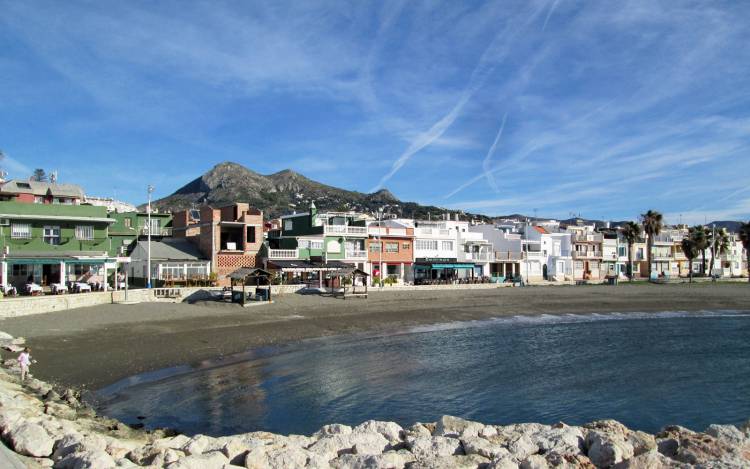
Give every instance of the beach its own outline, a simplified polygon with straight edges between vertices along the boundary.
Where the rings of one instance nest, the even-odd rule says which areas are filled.
[[[546,314],[723,310],[750,310],[750,288],[744,283],[732,284],[686,284],[664,285],[640,284],[613,286],[547,286],[482,290],[422,291],[373,291],[367,299],[336,299],[324,296],[292,294],[277,296],[272,304],[247,308],[220,302],[184,303],[147,303],[132,305],[109,305],[8,319],[0,321],[0,329],[26,338],[37,361],[31,372],[38,378],[64,386],[97,389],[132,375],[184,364],[195,364],[263,346],[284,344],[317,337],[362,332],[397,331],[410,326],[485,319],[509,315]],[[5,351],[2,358],[11,358]]]

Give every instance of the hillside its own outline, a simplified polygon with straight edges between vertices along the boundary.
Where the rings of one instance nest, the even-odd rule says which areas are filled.
[[[237,163],[225,162],[216,165],[209,171],[185,185],[171,195],[153,202],[153,206],[161,211],[173,211],[195,207],[205,204],[216,206],[238,202],[245,202],[264,211],[267,218],[274,218],[298,210],[306,210],[312,200],[321,211],[354,211],[373,214],[380,208],[388,205],[386,211],[399,216],[421,218],[440,218],[447,212],[453,214],[462,212],[431,206],[423,206],[413,202],[402,202],[386,189],[369,194],[337,188],[314,181],[289,169],[268,175],[261,175]],[[465,217],[486,220],[489,218],[480,215],[466,214]]]

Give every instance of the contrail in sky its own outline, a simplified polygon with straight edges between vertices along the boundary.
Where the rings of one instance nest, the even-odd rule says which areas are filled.
[[[552,4],[549,10],[544,23],[542,30],[543,31],[545,30],[548,23],[550,19],[560,0],[555,0]]]
[[[500,192],[495,180],[491,165],[491,159],[495,152],[504,129],[507,117],[507,111],[503,117],[500,128],[486,156],[483,161],[482,165],[485,177],[487,178],[488,183],[496,192]]]

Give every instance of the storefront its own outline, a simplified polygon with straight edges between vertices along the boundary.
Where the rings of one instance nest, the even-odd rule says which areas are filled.
[[[465,278],[470,278],[476,275],[476,266],[472,263],[459,263],[456,258],[418,258],[414,264],[414,280],[415,284],[419,284],[429,282],[450,282]]]

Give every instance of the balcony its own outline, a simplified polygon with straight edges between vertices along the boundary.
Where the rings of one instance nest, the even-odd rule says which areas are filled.
[[[299,253],[298,249],[269,249],[268,254],[268,259],[281,260],[295,260],[299,258]]]
[[[543,257],[543,253],[540,251],[527,251],[523,254],[525,254],[525,258],[531,260],[541,260]]]
[[[349,259],[367,259],[367,251],[363,250],[351,250],[347,249],[346,252],[346,258]]]
[[[494,257],[495,261],[519,261],[523,259],[523,253],[519,251],[494,251]]]
[[[670,235],[665,234],[661,234],[659,235],[655,235],[652,240],[653,244],[656,245],[672,245],[674,242],[673,237]]]
[[[394,228],[384,227],[370,226],[368,229],[368,234],[371,236],[396,236],[401,237],[412,236],[408,233],[406,228]]]
[[[325,234],[330,235],[360,236],[367,236],[367,227],[359,226],[337,225],[323,225]]]
[[[490,261],[494,259],[493,253],[487,252],[472,252],[468,253],[464,253],[465,260],[470,261]]]
[[[573,234],[572,241],[576,243],[603,243],[603,234]]]
[[[598,259],[602,258],[602,251],[573,251],[573,259]]]
[[[172,236],[172,228],[161,227],[154,230],[151,234],[153,236]],[[148,226],[145,226],[140,229],[140,235],[147,236],[149,231]]]

